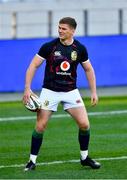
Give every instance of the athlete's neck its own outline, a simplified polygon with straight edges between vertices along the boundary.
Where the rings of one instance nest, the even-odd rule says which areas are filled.
[[[60,39],[60,42],[64,45],[68,46],[72,44],[73,44],[74,39],[73,38],[71,39],[67,40],[69,39],[66,40]]]

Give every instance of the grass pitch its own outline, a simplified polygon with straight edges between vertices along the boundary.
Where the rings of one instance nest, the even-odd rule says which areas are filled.
[[[126,172],[127,163],[127,97],[101,97],[99,104],[95,107],[90,107],[90,99],[84,99],[85,104],[87,109],[89,113],[89,117],[91,126],[91,139],[89,148],[89,152],[90,156],[99,161],[102,165],[99,170],[93,170],[88,167],[81,167],[79,160],[79,149],[77,133],[78,131],[76,124],[72,118],[67,116],[60,105],[58,112],[49,121],[47,129],[44,136],[44,142],[39,154],[37,163],[39,163],[35,171],[29,172],[23,172],[24,166],[28,160],[30,147],[31,137],[35,122],[35,117],[36,113],[28,112],[24,107],[21,102],[4,102],[0,103],[0,178],[3,179],[127,179],[127,170]],[[57,117],[57,114],[61,115],[64,117]],[[102,113],[90,114],[92,113],[99,112],[104,112]],[[110,113],[113,111],[115,113]]]

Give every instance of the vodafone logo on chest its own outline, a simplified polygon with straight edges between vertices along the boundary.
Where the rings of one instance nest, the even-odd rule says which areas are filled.
[[[66,71],[70,69],[70,65],[67,61],[63,61],[60,66],[61,70]]]

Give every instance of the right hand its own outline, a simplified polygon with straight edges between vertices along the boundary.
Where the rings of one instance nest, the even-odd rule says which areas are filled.
[[[31,89],[30,88],[26,88],[24,91],[23,98],[22,97],[23,104],[27,104],[29,102],[30,96],[32,93]]]

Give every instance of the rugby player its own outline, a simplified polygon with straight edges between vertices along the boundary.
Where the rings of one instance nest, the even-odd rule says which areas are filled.
[[[90,125],[86,109],[78,89],[76,85],[77,69],[78,64],[81,64],[85,72],[90,86],[91,92],[91,103],[94,107],[98,102],[98,98],[96,90],[96,82],[94,70],[88,57],[88,53],[86,47],[78,41],[74,39],[74,35],[76,28],[77,24],[74,18],[68,17],[64,17],[59,21],[58,30],[59,37],[55,39],[42,45],[39,51],[34,57],[31,62],[28,68],[26,73],[25,88],[23,98],[23,102],[28,103],[31,92],[31,86],[32,80],[37,68],[45,61],[46,61],[44,80],[42,88],[40,95],[40,98],[42,105],[41,109],[37,111],[37,118],[35,128],[32,134],[31,146],[30,157],[28,162],[24,170],[27,171],[35,169],[36,165],[36,160],[41,146],[43,142],[43,137],[45,129],[46,129],[47,123],[53,112],[57,111],[58,104],[62,103],[64,110],[71,115],[76,122],[78,127],[78,139],[80,147],[80,161],[81,165],[90,167],[94,169],[98,169],[102,165],[89,157],[88,150],[89,143],[90,137]]]

